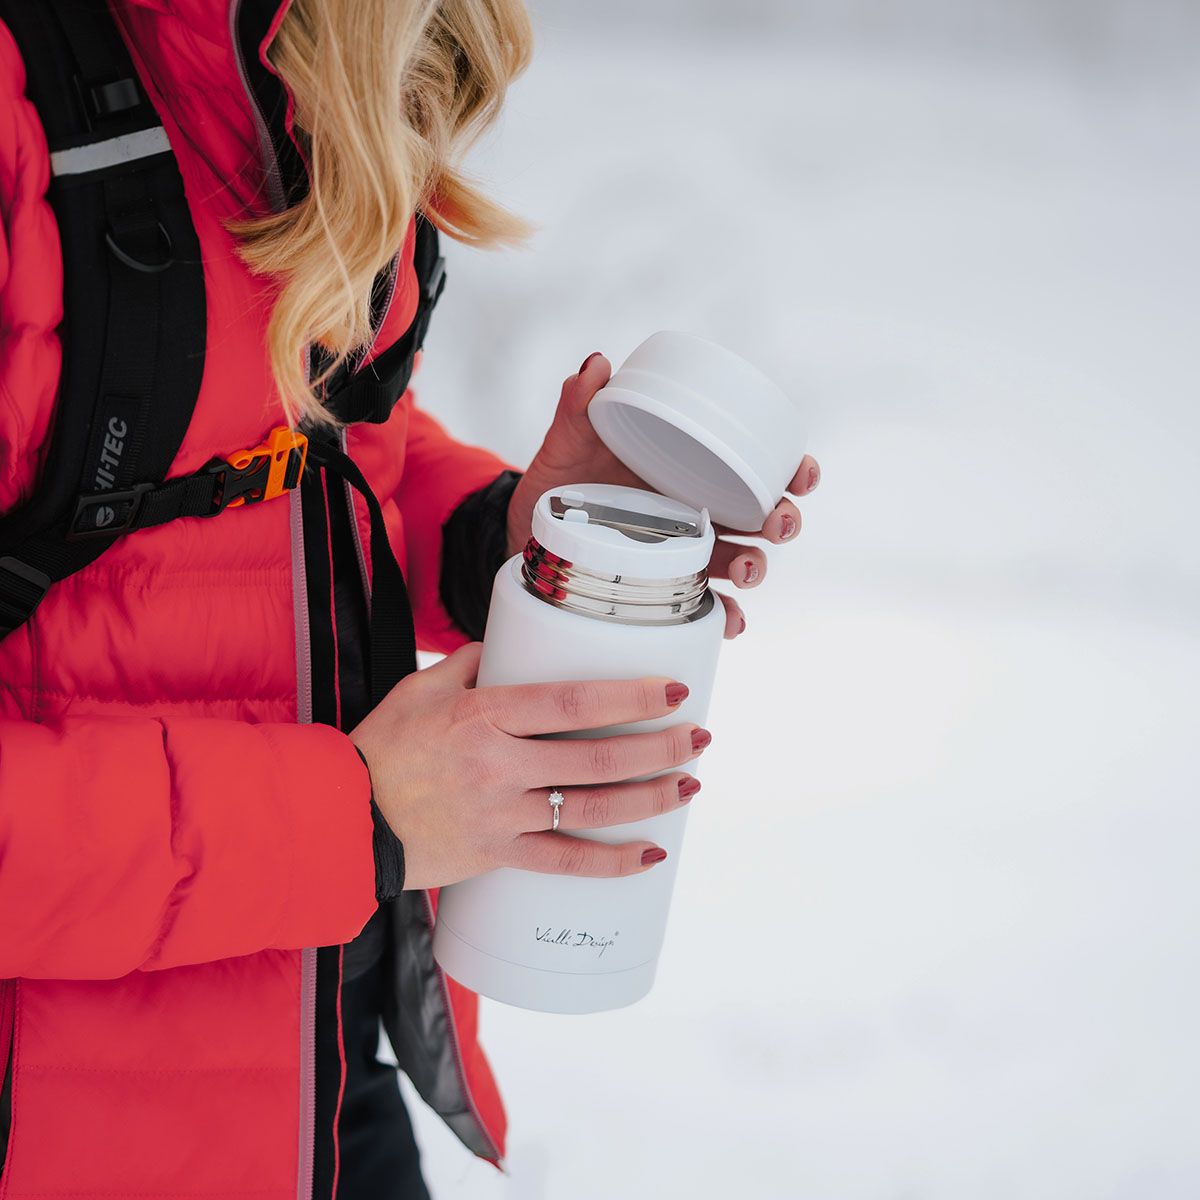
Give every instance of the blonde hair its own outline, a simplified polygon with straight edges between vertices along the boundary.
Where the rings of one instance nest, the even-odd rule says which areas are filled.
[[[518,242],[529,232],[525,223],[486,197],[456,166],[458,156],[496,118],[509,83],[526,67],[532,46],[529,20],[521,0],[292,0],[267,55],[295,99],[295,125],[309,164],[310,189],[305,199],[281,212],[232,224],[243,258],[254,271],[277,279],[279,291],[267,334],[272,367],[289,420],[333,423],[321,400],[322,385],[339,366],[370,342],[372,281],[401,248],[414,212],[421,211],[452,238],[479,246]],[[315,341],[328,352],[329,362],[315,379],[308,380],[306,347]]]

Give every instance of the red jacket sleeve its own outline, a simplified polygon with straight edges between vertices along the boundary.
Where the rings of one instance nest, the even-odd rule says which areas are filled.
[[[420,648],[448,653],[470,639],[455,624],[443,604],[440,590],[443,532],[446,521],[467,496],[493,482],[509,465],[489,451],[455,441],[434,418],[414,404],[410,413],[403,476],[396,496],[404,521],[407,562],[406,573]]]
[[[70,719],[55,727],[14,720],[0,721],[0,977],[78,979],[119,977],[132,971],[219,960],[261,950],[342,943],[357,934],[376,907],[369,778],[350,741],[336,730],[317,725],[254,724],[213,719],[113,718]]]

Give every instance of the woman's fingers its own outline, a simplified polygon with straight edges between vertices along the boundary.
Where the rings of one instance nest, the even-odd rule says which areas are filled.
[[[717,597],[723,604],[725,611],[725,626],[724,639],[729,640],[735,638],[746,630],[746,620],[742,609],[735,599],[722,593],[715,593]]]
[[[768,541],[774,544],[782,544],[793,540],[801,530],[801,515],[795,504],[790,500],[782,499],[764,523],[761,535]]]
[[[525,761],[519,771],[533,786],[558,787],[622,782],[680,766],[702,753],[712,740],[708,731],[691,724],[681,724],[656,732],[596,738],[526,741],[524,755]]]
[[[574,378],[581,380],[591,388],[593,394],[607,383],[612,374],[612,367],[610,362],[603,353],[596,351],[588,355],[583,361],[578,372]]]
[[[563,802],[561,806],[559,829],[566,832],[607,827],[642,820],[676,810],[690,801],[700,789],[699,779],[685,773],[674,772],[650,780],[617,784],[562,788]],[[523,832],[546,831],[552,828],[553,809],[549,802],[550,788],[541,788],[525,793],[520,799],[520,827]]]
[[[478,689],[475,697],[486,717],[497,727],[514,736],[523,737],[549,733],[586,730],[659,718],[676,709],[689,693],[685,685],[664,676],[630,680],[600,680],[507,686]]]
[[[614,877],[631,875],[649,869],[666,858],[666,852],[649,841],[638,841],[615,845],[548,832],[534,832],[521,835],[511,843],[511,851],[504,865],[545,873],[591,877]]]
[[[560,411],[569,411],[577,415],[584,415],[592,396],[607,383],[612,371],[611,365],[605,356],[599,352],[592,352],[583,362],[577,372],[564,380],[560,397]]]
[[[767,560],[763,549],[742,545],[719,538],[715,544],[709,567],[709,578],[727,579],[737,588],[753,588],[764,580],[767,569]]]
[[[805,455],[797,471],[786,490],[795,496],[804,496],[812,492],[818,486],[821,476],[820,467],[816,459],[809,455]]]
[[[477,676],[483,647],[481,642],[470,642],[454,651],[425,670],[418,673],[416,677],[428,682],[435,682],[467,688],[473,687]]]
[[[793,502],[785,498],[778,503],[760,530],[752,531],[738,530],[716,524],[715,529],[719,536],[730,536],[738,538],[761,538],[775,544],[782,544],[793,540],[800,531],[802,522],[799,510]]]

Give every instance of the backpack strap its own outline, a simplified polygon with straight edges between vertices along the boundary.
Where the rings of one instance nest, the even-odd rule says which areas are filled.
[[[309,459],[315,466],[344,481],[361,495],[369,511],[372,576],[369,600],[370,619],[370,703],[374,709],[400,680],[417,669],[417,647],[413,613],[404,576],[391,547],[381,505],[358,466],[325,435],[314,437],[309,448]]]
[[[418,213],[414,251],[414,265],[419,287],[417,310],[409,328],[392,346],[366,364],[349,366],[335,375],[326,387],[326,405],[341,422],[348,423],[382,423],[388,419],[396,404],[408,388],[418,354],[422,348],[433,312],[445,286],[445,259],[440,256],[438,231],[430,220]],[[396,265],[376,282],[380,316],[394,286]]]
[[[60,232],[64,274],[63,366],[52,439],[36,493],[26,505],[0,518],[0,638],[26,622],[52,584],[81,570],[165,501],[147,507],[146,496],[165,478],[190,423],[203,370],[206,335],[206,304],[199,244],[189,214],[182,180],[162,125],[138,79],[134,65],[103,0],[0,0],[0,16],[13,34],[26,64],[29,95],[40,115],[49,145],[53,178],[48,194]],[[189,489],[176,489],[168,499],[185,512],[201,504],[203,486],[193,481]],[[223,484],[216,470],[207,481],[209,506]]]

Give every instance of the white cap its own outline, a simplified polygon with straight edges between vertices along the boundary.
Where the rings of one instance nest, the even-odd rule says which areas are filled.
[[[757,369],[724,347],[690,334],[668,331],[654,334],[635,349],[589,405],[589,417],[600,438],[617,457],[651,487],[698,510],[707,508],[714,522],[741,530],[758,530],[785,491],[805,454],[806,424],[803,408]]]
[[[639,580],[673,579],[693,575],[707,568],[714,546],[714,535],[707,513],[648,491],[614,485],[588,483],[554,488],[540,496],[533,513],[532,532],[537,542],[552,554],[595,573]],[[591,518],[591,514],[606,512],[632,518],[627,524],[651,526],[657,521],[677,531],[665,537],[640,536]],[[695,534],[679,533],[682,526],[693,527]]]

